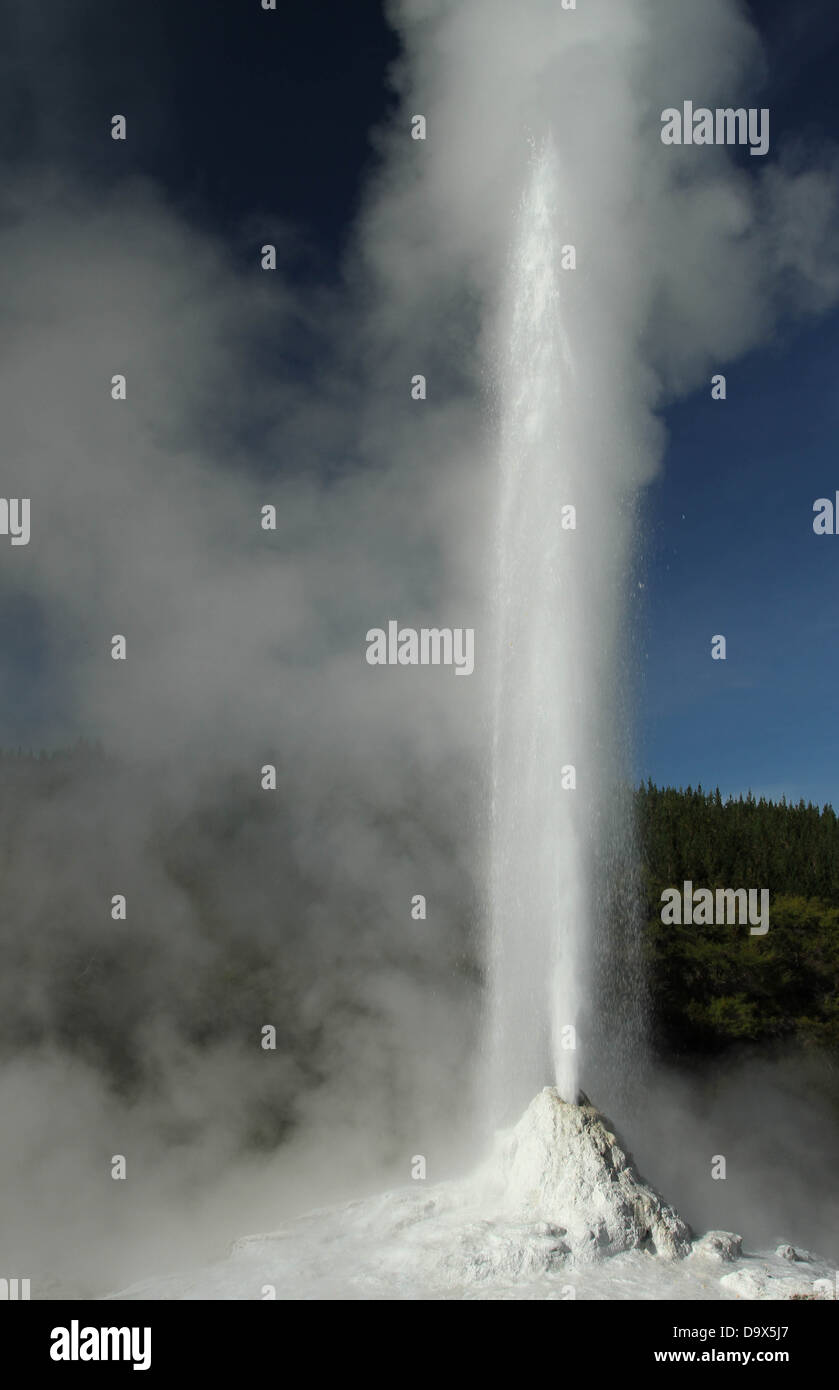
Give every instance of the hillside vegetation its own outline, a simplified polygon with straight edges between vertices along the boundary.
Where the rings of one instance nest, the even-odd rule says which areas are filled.
[[[718,1051],[734,1043],[770,1044],[785,1041],[839,1051],[839,822],[833,808],[745,798],[722,800],[719,791],[660,789],[649,782],[635,794],[647,915],[645,944],[658,1050],[669,1053]],[[661,920],[661,892],[668,887],[680,889],[687,879],[696,887],[764,888],[770,891],[769,930],[765,936],[751,935],[746,925],[664,925]]]

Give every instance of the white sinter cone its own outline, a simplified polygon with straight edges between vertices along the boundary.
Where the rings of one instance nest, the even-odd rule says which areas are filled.
[[[484,1174],[505,1212],[520,1219],[541,1219],[563,1229],[576,1259],[597,1258],[641,1247],[664,1257],[680,1257],[690,1252],[691,1230],[678,1214],[644,1181],[603,1115],[588,1103],[577,1105],[565,1102],[554,1088],[545,1088],[536,1096],[514,1128],[498,1136],[496,1150]]]

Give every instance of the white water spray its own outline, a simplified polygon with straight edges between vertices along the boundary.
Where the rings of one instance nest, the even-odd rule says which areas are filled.
[[[490,1111],[494,1124],[518,1114],[542,1085],[554,1084],[566,1100],[577,1098],[581,1014],[586,1008],[587,970],[594,908],[593,843],[602,822],[600,780],[614,629],[614,558],[603,539],[602,511],[614,463],[597,459],[585,422],[592,405],[576,375],[565,300],[574,271],[562,267],[562,201],[557,153],[549,141],[534,159],[522,205],[501,323],[497,389],[501,448],[495,564],[494,627],[496,644],[490,887],[491,944],[489,1034]]]

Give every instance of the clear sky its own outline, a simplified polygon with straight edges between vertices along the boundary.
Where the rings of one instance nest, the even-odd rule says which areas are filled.
[[[839,802],[839,728],[837,720],[839,673],[839,537],[813,533],[813,502],[839,490],[839,394],[836,383],[839,360],[839,318],[835,316],[733,366],[727,373],[728,399],[714,402],[708,389],[667,413],[671,436],[664,469],[645,499],[648,538],[647,637],[639,771],[660,782],[709,786],[736,793],[751,787],[756,794]],[[711,660],[711,638],[718,633],[727,637],[727,661]]]
[[[660,782],[721,787],[721,791],[839,803],[839,700],[839,537],[813,534],[813,501],[839,491],[839,315],[833,313],[817,323],[784,328],[770,345],[727,368],[727,400],[713,402],[709,388],[667,412],[670,441],[662,473],[646,497],[648,555],[646,652],[638,772]],[[790,5],[773,1],[752,5],[768,47],[767,99],[776,141],[796,135],[815,146],[839,140],[839,97],[835,77],[839,46],[839,9],[823,2]],[[726,663],[710,660],[711,636],[720,633],[727,637]]]

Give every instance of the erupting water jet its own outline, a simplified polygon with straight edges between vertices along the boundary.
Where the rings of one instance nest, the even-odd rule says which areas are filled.
[[[576,1030],[581,943],[588,913],[585,856],[575,792],[561,786],[561,768],[587,762],[584,736],[585,670],[580,664],[582,599],[575,532],[563,527],[562,504],[580,501],[575,489],[576,456],[568,432],[574,368],[562,328],[560,247],[557,235],[557,176],[555,151],[548,143],[534,162],[522,208],[502,333],[508,349],[499,366],[501,472],[495,555],[495,704],[492,754],[491,937],[489,1035],[490,1111],[494,1124],[520,1112],[549,1075],[567,1100],[577,1096]]]

